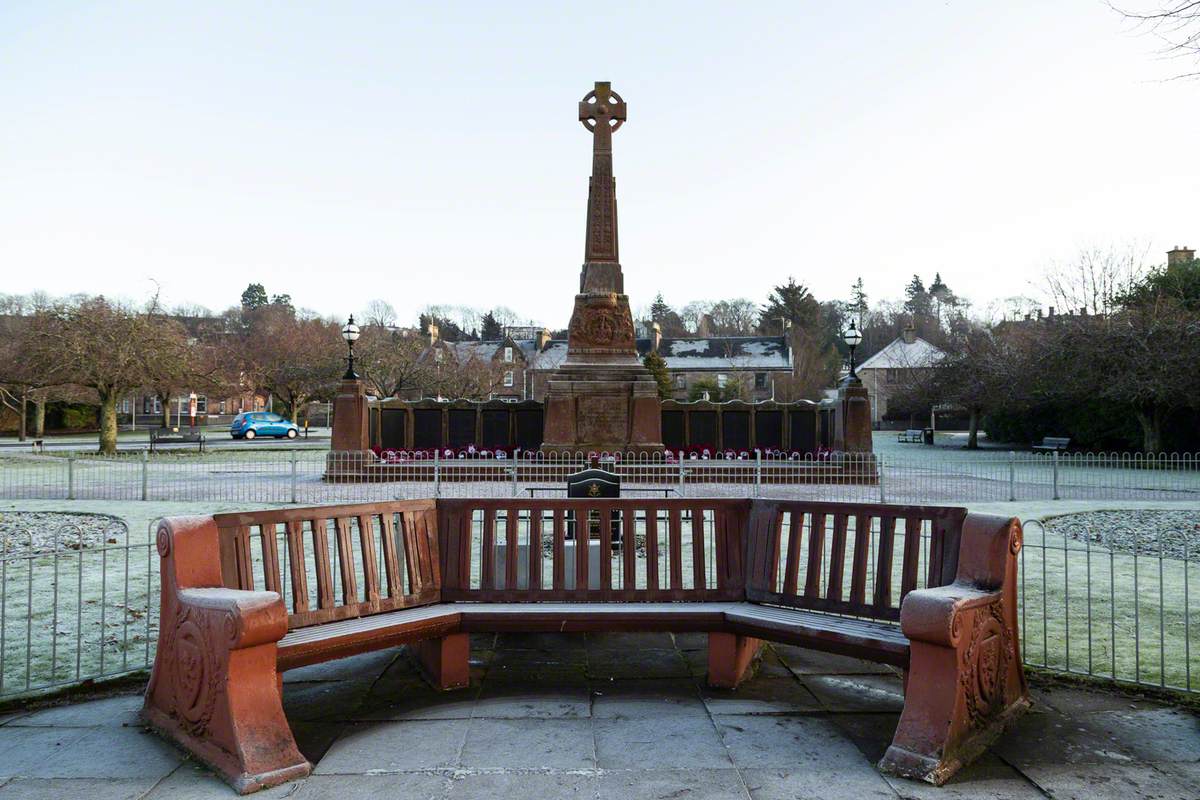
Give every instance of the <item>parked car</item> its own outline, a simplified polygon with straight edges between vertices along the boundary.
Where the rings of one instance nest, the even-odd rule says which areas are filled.
[[[293,439],[299,435],[299,428],[296,424],[285,418],[270,412],[250,412],[238,414],[234,419],[230,428],[232,438],[254,439],[258,436],[270,436]]]

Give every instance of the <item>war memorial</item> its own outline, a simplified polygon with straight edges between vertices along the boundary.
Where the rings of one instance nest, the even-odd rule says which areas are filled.
[[[550,379],[545,402],[399,401],[385,399],[368,403],[364,386],[349,369],[336,396],[330,477],[337,480],[368,479],[387,474],[387,466],[371,455],[382,450],[438,454],[445,450],[451,457],[465,447],[531,457],[611,456],[647,459],[673,457],[698,442],[719,452],[813,455],[825,451],[852,470],[855,480],[871,480],[871,416],[866,389],[852,373],[840,387],[837,402],[682,403],[660,400],[653,377],[641,362],[635,344],[635,330],[619,255],[618,216],[613,160],[613,135],[627,122],[627,104],[608,82],[599,82],[578,104],[578,120],[592,136],[592,164],[587,203],[584,258],[569,324],[567,356]]]

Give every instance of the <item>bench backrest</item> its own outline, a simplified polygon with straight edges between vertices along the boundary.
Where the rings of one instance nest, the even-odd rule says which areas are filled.
[[[443,599],[462,601],[527,601],[550,600],[608,601],[734,600],[744,598],[743,538],[750,500],[686,499],[561,500],[513,498],[509,500],[483,499],[439,499],[438,524],[442,546]],[[587,556],[576,558],[587,540]]]
[[[435,504],[432,500],[424,500],[215,514],[213,518],[218,528],[223,585],[232,588],[277,591],[283,596],[289,613],[289,629],[437,602],[439,598],[440,574]]]
[[[947,584],[954,579],[965,508],[725,499],[513,499],[445,499],[283,509],[216,515],[223,585],[233,588],[274,590],[284,596],[290,629],[443,601],[534,602],[556,600],[599,601],[751,601],[898,621],[901,600],[912,589]]]
[[[901,599],[912,589],[945,585],[953,581],[957,568],[958,545],[967,509],[959,508],[755,500],[748,526],[746,597],[751,601],[887,620],[899,620]]]

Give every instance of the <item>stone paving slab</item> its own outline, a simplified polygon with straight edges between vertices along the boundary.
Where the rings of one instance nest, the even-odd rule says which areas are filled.
[[[1011,732],[944,788],[882,776],[875,768],[897,725],[902,689],[896,671],[866,662],[780,646],[768,646],[753,678],[735,690],[710,689],[703,680],[703,636],[603,635],[473,636],[472,683],[465,689],[441,694],[425,683],[405,650],[398,648],[295,671],[285,677],[284,703],[301,751],[316,764],[314,776],[256,795],[266,800],[285,798],[576,798],[626,800],[770,800],[908,798],[923,800],[1061,798],[1196,800],[1200,794],[1200,717],[1190,710],[1138,696],[1049,683],[1034,686],[1035,707]],[[87,800],[231,800],[231,788],[135,722],[141,697],[133,693],[7,714],[0,722],[0,800],[83,797]]]

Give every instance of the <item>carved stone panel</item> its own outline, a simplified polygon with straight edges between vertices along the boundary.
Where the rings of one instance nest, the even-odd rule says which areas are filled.
[[[636,354],[636,347],[632,318],[627,299],[617,294],[578,295],[568,333],[570,353]]]
[[[579,397],[578,431],[579,439],[583,442],[598,444],[611,443],[619,447],[628,442],[628,400],[622,396],[599,395],[585,395]]]

